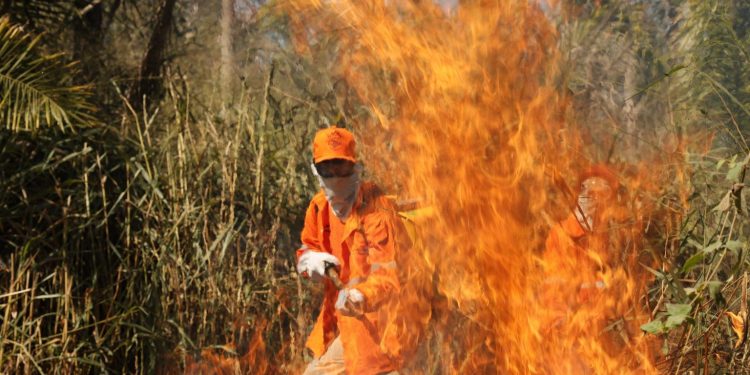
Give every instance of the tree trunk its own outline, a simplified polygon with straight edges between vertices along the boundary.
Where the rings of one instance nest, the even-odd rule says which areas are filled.
[[[232,47],[232,36],[234,16],[234,0],[222,0],[221,28],[220,39],[220,52],[221,56],[220,77],[220,89],[222,100],[229,100],[232,96],[232,87],[234,67],[234,59]]]
[[[0,16],[4,15],[10,11],[11,4],[11,0],[3,0],[2,8],[1,6],[0,9]]]
[[[77,0],[74,5],[79,11],[78,17],[75,17],[73,24],[74,37],[73,40],[73,59],[84,62],[84,66],[97,67],[101,64],[91,63],[100,55],[103,38],[103,20],[104,12],[102,3],[90,3],[86,0]],[[90,80],[94,80],[95,72],[84,72]]]
[[[146,53],[141,64],[139,78],[136,88],[130,98],[132,105],[136,108],[141,108],[144,99],[153,103],[157,100],[161,93],[161,70],[173,20],[173,16],[176,0],[164,0],[158,12],[157,18],[157,22],[152,32]]]

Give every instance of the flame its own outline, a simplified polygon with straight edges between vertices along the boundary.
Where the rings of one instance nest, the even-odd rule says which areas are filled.
[[[267,357],[267,352],[264,337],[268,323],[267,321],[259,321],[251,331],[252,333],[246,346],[241,355],[237,352],[236,344],[231,343],[214,348],[206,348],[200,351],[200,355],[198,360],[194,360],[190,357],[187,358],[187,362],[183,374],[214,374],[218,375],[243,374],[255,373],[260,374],[274,373],[278,371],[271,364]],[[235,329],[242,332],[250,328],[245,323],[241,329]]]
[[[391,307],[395,312],[413,316],[400,318],[400,333],[414,335],[400,342],[422,342],[411,367],[417,371],[437,368],[447,373],[567,374],[578,373],[654,373],[657,344],[637,328],[651,318],[642,301],[648,279],[639,263],[645,263],[643,234],[656,207],[641,194],[619,193],[605,209],[606,223],[582,245],[570,243],[553,252],[544,245],[557,223],[572,213],[572,188],[565,188],[590,161],[585,159],[587,145],[582,144],[560,81],[557,31],[550,20],[557,8],[555,3],[523,0],[487,1],[461,1],[453,9],[430,1],[291,0],[287,4],[299,53],[308,54],[322,36],[334,31],[339,39],[339,72],[369,108],[372,120],[358,125],[368,169],[386,185],[407,197],[419,197],[437,213],[423,221],[420,245],[412,251],[400,301]],[[653,165],[644,163],[615,169],[625,192],[657,191],[659,187]]]

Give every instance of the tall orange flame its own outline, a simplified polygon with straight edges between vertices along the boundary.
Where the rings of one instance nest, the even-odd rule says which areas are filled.
[[[398,189],[399,196],[419,197],[437,212],[422,224],[422,246],[413,249],[411,274],[405,276],[405,293],[402,302],[427,304],[431,307],[396,311],[417,314],[411,322],[432,322],[425,333],[404,321],[404,331],[413,330],[417,341],[427,341],[412,362],[413,369],[432,367],[448,373],[574,374],[581,373],[655,373],[653,344],[637,328],[650,319],[640,300],[647,280],[638,270],[643,239],[644,219],[652,207],[633,195],[617,194],[607,209],[608,223],[582,245],[554,254],[545,253],[545,240],[556,223],[572,212],[571,197],[554,182],[572,180],[586,164],[574,125],[569,125],[569,104],[560,87],[557,33],[549,18],[555,6],[527,0],[462,1],[450,11],[432,1],[291,0],[289,4],[298,45],[305,51],[321,35],[335,30],[340,40],[340,72],[368,106],[374,121],[358,126],[372,173]],[[626,171],[616,171],[627,190],[648,187],[638,166]],[[433,290],[408,287],[410,283],[431,286]]]

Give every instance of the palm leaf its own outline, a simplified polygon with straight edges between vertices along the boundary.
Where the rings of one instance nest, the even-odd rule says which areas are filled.
[[[6,1],[4,5],[0,5],[0,15],[7,14],[13,23],[20,24],[33,30],[37,31],[53,25],[58,25],[75,14],[76,9],[73,2],[69,1],[51,0],[26,0],[24,1]]]
[[[37,46],[41,36],[33,37],[23,32],[21,28],[12,24],[7,17],[0,18],[0,126],[15,131],[36,129],[49,126],[57,126],[64,130],[71,127],[91,124],[95,121],[92,115],[93,109],[88,100],[90,91],[88,86],[72,84],[74,65],[66,62],[62,54],[43,54]]]

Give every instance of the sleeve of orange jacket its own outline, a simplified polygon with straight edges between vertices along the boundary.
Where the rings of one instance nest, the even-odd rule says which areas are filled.
[[[299,257],[304,251],[309,250],[321,251],[317,219],[317,207],[314,202],[311,202],[306,212],[304,224],[301,234],[301,239],[302,245],[296,252],[297,259],[299,262]]]
[[[369,248],[368,255],[368,262],[370,266],[370,272],[366,280],[355,288],[362,292],[365,297],[366,311],[375,311],[391,295],[397,291],[399,287],[397,272],[396,253],[398,246],[398,242],[395,218],[390,214],[383,212],[374,215],[365,224],[364,229]]]
[[[544,275],[548,278],[553,274],[554,270],[558,269],[559,265],[559,258],[562,251],[560,242],[558,225],[554,225],[550,230],[545,242],[545,249],[543,254],[544,266]]]

